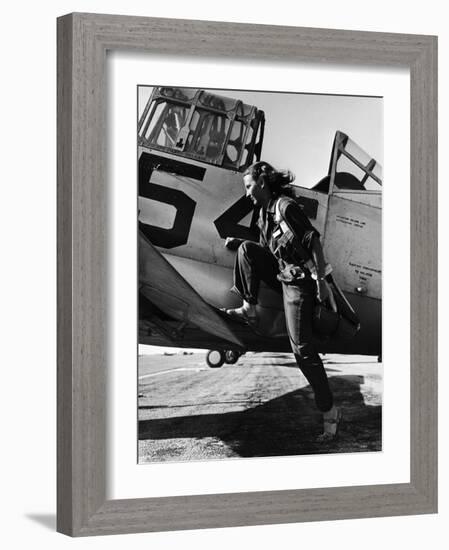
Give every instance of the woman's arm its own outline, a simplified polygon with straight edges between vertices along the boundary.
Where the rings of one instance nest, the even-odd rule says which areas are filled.
[[[312,257],[316,268],[317,274],[318,279],[324,278],[325,274],[325,269],[326,265],[324,255],[319,237],[314,236],[312,240],[311,247]]]
[[[317,288],[318,300],[321,302],[325,301],[329,296],[329,291],[326,283],[324,279],[325,275],[325,271],[326,263],[324,257],[324,255],[319,237],[314,236],[312,240],[311,246],[312,258],[314,262],[316,268],[317,282]]]

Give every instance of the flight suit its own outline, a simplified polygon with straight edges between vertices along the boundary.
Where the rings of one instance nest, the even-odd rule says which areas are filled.
[[[260,242],[245,241],[239,246],[234,267],[234,290],[250,304],[256,304],[260,281],[264,281],[267,285],[283,294],[285,317],[291,347],[298,365],[314,391],[316,405],[320,411],[325,412],[333,407],[333,397],[329,387],[327,376],[320,357],[313,344],[312,321],[316,298],[316,282],[312,277],[310,272],[304,264],[304,252],[311,258],[312,240],[319,237],[319,233],[312,225],[300,207],[294,200],[287,197],[272,199],[266,210],[261,210],[259,217]]]

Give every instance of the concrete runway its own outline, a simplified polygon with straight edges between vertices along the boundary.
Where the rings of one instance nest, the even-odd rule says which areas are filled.
[[[171,355],[145,355],[139,357],[139,463],[215,459],[237,457],[279,456],[326,453],[378,452],[382,449],[381,427],[382,405],[382,366],[375,357],[359,356],[327,355],[323,359],[336,404],[342,408],[343,418],[336,441],[319,445],[315,440],[321,429],[321,416],[315,407],[311,388],[297,367],[292,354],[274,353],[247,353],[234,365],[225,365],[219,369],[211,369],[205,364],[205,352],[185,355],[178,353]]]

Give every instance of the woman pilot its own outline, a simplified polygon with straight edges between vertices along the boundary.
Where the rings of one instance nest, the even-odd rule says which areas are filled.
[[[318,233],[295,200],[288,196],[288,186],[294,179],[293,174],[276,170],[267,162],[257,162],[246,169],[243,178],[246,194],[260,210],[259,221],[260,243],[232,238],[227,238],[225,247],[237,251],[234,269],[234,289],[244,301],[240,308],[226,310],[229,315],[252,324],[258,323],[256,310],[260,280],[278,291],[282,290],[286,324],[291,347],[298,365],[314,392],[316,406],[323,413],[323,433],[319,436],[318,441],[332,440],[336,435],[342,412],[334,404],[325,369],[312,341],[312,320],[316,299],[324,302],[329,293],[324,277],[325,262]]]

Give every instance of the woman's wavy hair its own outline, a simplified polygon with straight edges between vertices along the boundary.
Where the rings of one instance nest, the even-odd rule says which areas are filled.
[[[291,188],[290,184],[295,180],[295,176],[290,170],[277,170],[270,164],[264,161],[258,161],[247,168],[243,174],[243,176],[250,175],[255,181],[266,184],[274,197],[276,197],[282,194],[291,195]]]

